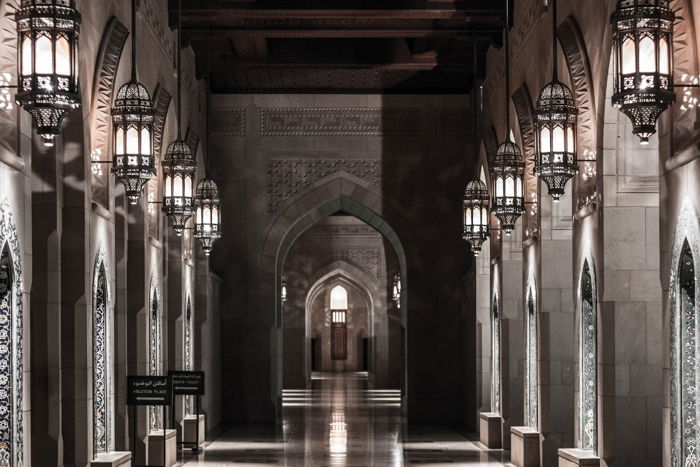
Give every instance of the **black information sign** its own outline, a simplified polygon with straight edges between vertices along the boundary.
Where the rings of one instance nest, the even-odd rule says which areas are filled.
[[[134,405],[163,406],[171,404],[171,390],[169,377],[163,376],[127,376],[127,405]]]
[[[200,371],[170,371],[169,374],[173,392],[174,395],[204,395],[204,372]]]

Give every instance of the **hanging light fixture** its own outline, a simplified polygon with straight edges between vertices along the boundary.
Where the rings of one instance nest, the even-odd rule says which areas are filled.
[[[396,274],[394,277],[392,291],[392,298],[395,303],[397,308],[400,308],[401,302],[401,289],[402,287],[400,274]]]
[[[280,296],[281,302],[284,303],[287,301],[287,285],[286,280],[283,276],[282,280]]]
[[[489,196],[486,184],[477,179],[468,183],[464,193],[463,204],[464,221],[463,230],[463,239],[470,243],[472,251],[476,257],[481,250],[482,244],[488,239],[489,231]],[[478,106],[475,98],[473,104],[473,147],[475,159],[478,159],[478,138],[477,134]],[[476,83],[477,71],[477,53],[476,40],[474,37],[474,48],[473,52],[474,60],[474,66],[473,83]]]
[[[632,120],[633,133],[639,137],[642,144],[648,144],[649,139],[656,131],[656,123],[659,116],[674,102],[672,52],[674,14],[669,5],[669,0],[618,0],[616,9],[611,18],[613,33],[614,65],[614,94],[612,98],[613,103]]]
[[[81,17],[75,6],[74,0],[22,0],[16,14],[18,41],[18,91],[16,97],[16,102],[32,115],[37,127],[37,132],[43,139],[45,146],[53,146],[55,136],[59,134],[62,122],[68,112],[80,106],[80,94],[78,80],[78,41]]]
[[[556,203],[564,193],[565,186],[569,179],[578,173],[576,142],[576,126],[578,111],[572,94],[569,88],[558,80],[557,67],[557,17],[556,0],[552,0],[552,11],[553,74],[552,81],[543,88],[537,102],[536,115],[536,143],[535,174],[544,181],[548,188],[549,193]]]
[[[463,239],[470,242],[472,251],[476,257],[481,250],[482,244],[488,239],[489,233],[489,216],[488,212],[489,202],[489,197],[486,185],[481,180],[474,180],[468,184],[465,191],[463,204],[464,214],[464,226]]]
[[[181,235],[187,221],[194,213],[194,199],[193,186],[196,169],[196,161],[191,149],[187,143],[182,139],[181,124],[182,113],[181,96],[182,92],[181,65],[181,0],[178,0],[177,69],[178,91],[178,132],[177,139],[169,145],[162,163],[164,182],[164,193],[162,205],[162,210],[167,217],[169,225],[174,229],[178,236]]]
[[[111,171],[124,185],[130,204],[135,205],[142,194],[143,187],[156,173],[153,140],[154,110],[149,91],[137,80],[136,57],[136,0],[132,0],[131,34],[132,38],[132,71],[131,80],[119,89],[112,112],[113,130],[113,163]]]
[[[500,221],[501,227],[508,236],[514,229],[516,220],[522,215],[524,210],[523,187],[524,163],[520,149],[516,143],[512,141],[510,127],[510,85],[509,81],[510,75],[509,38],[508,32],[510,19],[508,4],[510,0],[506,0],[506,19],[504,31],[506,72],[505,81],[506,133],[505,140],[498,148],[495,158],[491,166],[491,178],[493,186],[492,193],[493,198],[492,211]]]
[[[196,208],[195,223],[195,237],[201,241],[203,250],[208,257],[213,247],[213,243],[221,237],[221,220],[220,199],[217,186],[213,179],[209,178],[209,155],[207,151],[206,163],[205,165],[206,173],[205,178],[200,181],[196,189],[195,204]],[[209,109],[210,88],[209,63],[207,59],[207,94],[206,98],[207,126],[207,145],[209,145],[210,138],[209,129],[209,118],[210,108]],[[207,26],[207,50],[209,43],[209,32]]]
[[[221,231],[220,200],[216,183],[212,179],[206,178],[200,181],[197,187],[195,201],[196,208],[195,223],[195,237],[201,241],[204,252],[208,257],[213,247],[213,243],[221,237]]]

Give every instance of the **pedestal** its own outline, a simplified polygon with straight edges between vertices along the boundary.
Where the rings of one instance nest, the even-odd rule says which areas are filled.
[[[511,463],[518,467],[540,467],[540,434],[535,428],[527,427],[511,427]]]
[[[99,453],[90,464],[91,467],[131,467],[131,452],[112,452],[108,453]]]
[[[177,456],[176,434],[176,430],[170,429],[166,429],[164,437],[163,430],[153,430],[148,436],[148,464],[151,466],[160,466],[169,467],[175,464]],[[165,463],[163,460],[163,444],[165,441]]]
[[[502,448],[502,422],[501,415],[497,413],[482,412],[480,415],[480,442],[490,449],[498,449]]]
[[[192,446],[198,441],[200,446],[204,443],[206,435],[205,424],[205,415],[200,414],[198,420],[196,415],[189,415],[184,417],[183,424],[183,442],[189,443],[193,443]],[[199,432],[199,437],[197,441],[197,429]]]
[[[559,460],[558,463],[559,467],[591,466],[598,467],[600,466],[600,458],[594,454],[592,450],[572,449],[558,449]]]

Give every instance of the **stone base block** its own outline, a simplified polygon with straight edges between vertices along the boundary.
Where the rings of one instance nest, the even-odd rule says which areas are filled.
[[[600,458],[594,454],[593,450],[573,449],[559,449],[558,452],[559,459],[558,464],[559,467],[566,467],[587,466],[600,467]]]
[[[98,454],[90,464],[90,467],[131,467],[131,452],[116,452],[104,453]]]
[[[480,442],[490,449],[502,449],[502,419],[500,414],[496,413],[482,412],[480,415]]]
[[[540,434],[535,428],[527,427],[511,427],[511,463],[518,467],[540,467]]]
[[[198,420],[196,415],[186,416],[183,421],[183,442],[190,443],[197,443],[197,429],[199,432],[198,439],[200,447],[204,443],[206,435],[205,424],[205,415],[200,414]]]
[[[151,466],[157,466],[170,467],[175,464],[177,457],[176,430],[168,429],[164,433],[162,429],[153,431],[148,435],[148,464]],[[163,450],[163,443],[165,443],[165,460],[163,460],[164,451]]]

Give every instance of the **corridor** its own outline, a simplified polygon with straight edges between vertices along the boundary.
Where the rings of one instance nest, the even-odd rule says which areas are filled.
[[[508,456],[500,451],[486,451],[463,435],[445,427],[402,427],[400,417],[400,396],[397,390],[367,390],[367,373],[315,373],[312,382],[312,390],[285,390],[282,433],[277,433],[269,426],[253,428],[248,426],[231,429],[209,444],[197,458],[185,454],[184,465],[188,467],[203,466],[253,466],[274,464],[292,466],[366,466],[439,465],[500,466]]]

